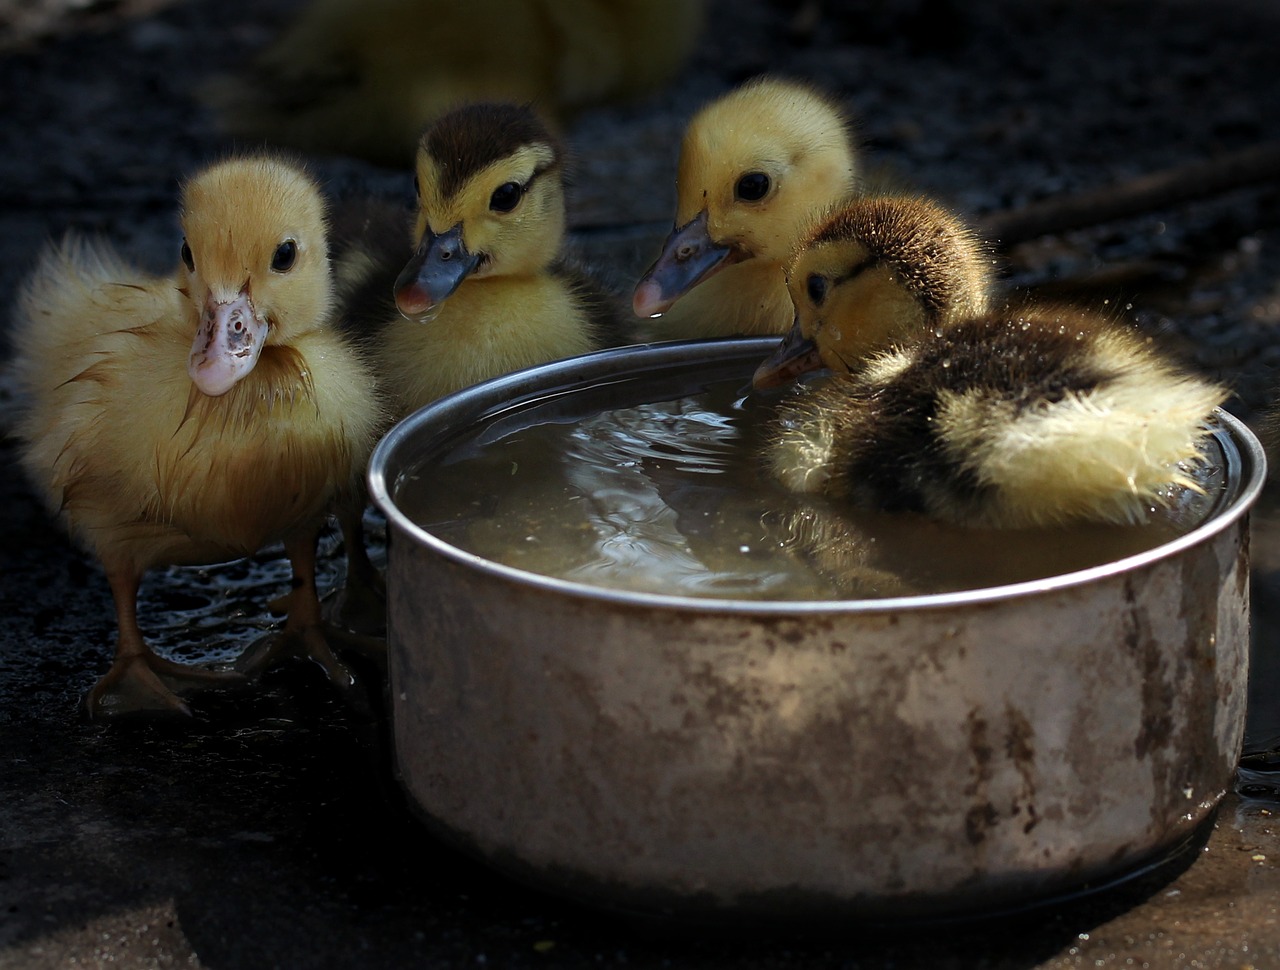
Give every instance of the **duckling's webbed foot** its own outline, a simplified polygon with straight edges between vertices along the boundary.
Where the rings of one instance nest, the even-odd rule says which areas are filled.
[[[236,670],[255,679],[284,661],[293,660],[309,660],[320,666],[326,677],[353,706],[363,709],[368,707],[366,679],[339,656],[339,651],[353,651],[372,661],[378,671],[384,671],[386,664],[385,640],[344,631],[325,622],[291,628],[287,623],[285,628],[262,637],[249,646],[235,663]]]
[[[127,716],[152,717],[191,716],[190,707],[177,695],[190,691],[244,687],[249,681],[242,673],[231,670],[215,670],[186,665],[167,660],[149,652],[118,655],[110,671],[91,689],[85,701],[88,714],[93,719],[106,719]]]
[[[368,707],[368,694],[362,679],[350,665],[339,657],[339,650],[359,653],[372,662],[379,673],[385,670],[386,658],[385,641],[379,638],[342,630],[323,620],[314,582],[314,541],[286,544],[294,569],[293,587],[286,599],[288,615],[283,629],[264,636],[248,647],[235,664],[236,670],[255,678],[285,660],[296,659],[310,660],[319,665],[328,679],[353,705],[363,709]]]
[[[357,653],[383,670],[386,663],[386,643],[384,639],[343,630],[325,622],[293,629],[289,626],[261,637],[248,647],[235,662],[235,670],[249,677],[257,677],[284,661],[292,659],[310,660],[318,664],[332,683],[341,689],[354,686],[358,679],[346,663],[339,658],[339,651]]]

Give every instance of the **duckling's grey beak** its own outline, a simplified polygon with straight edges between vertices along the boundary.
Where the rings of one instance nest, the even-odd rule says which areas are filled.
[[[394,288],[395,301],[401,314],[409,320],[425,322],[433,318],[438,311],[440,305],[480,263],[480,255],[468,252],[462,237],[462,224],[460,223],[438,236],[428,226],[415,253],[396,280]]]
[[[817,345],[810,339],[804,337],[797,321],[773,353],[759,365],[753,375],[752,384],[754,390],[759,391],[776,387],[789,382],[804,374],[824,367]]]
[[[665,242],[661,254],[638,283],[633,294],[633,310],[638,317],[645,318],[659,316],[673,305],[679,297],[722,268],[743,258],[741,252],[732,246],[715,243],[708,234],[708,214],[705,209],[684,226],[674,229]]]

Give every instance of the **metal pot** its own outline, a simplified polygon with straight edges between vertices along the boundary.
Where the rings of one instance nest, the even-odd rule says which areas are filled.
[[[399,477],[446,451],[459,430],[591,387],[663,382],[714,369],[747,377],[776,341],[764,338],[625,348],[534,368],[474,387],[413,414],[382,440],[371,461],[370,492],[389,522],[388,622],[394,737],[401,780],[434,829],[515,876],[607,906],[698,916],[934,917],[1018,906],[1121,877],[1161,857],[1204,828],[1232,778],[1243,736],[1248,655],[1248,510],[1261,489],[1266,464],[1257,441],[1239,421],[1221,412],[1215,432],[1227,464],[1228,493],[1202,526],[1151,551],[1080,572],[1012,586],[900,599],[793,603],[702,600],[610,591],[525,573],[462,552],[416,526],[395,505]]]

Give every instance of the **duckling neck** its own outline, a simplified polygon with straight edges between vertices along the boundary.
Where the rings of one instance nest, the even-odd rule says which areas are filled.
[[[785,334],[794,320],[794,310],[786,288],[784,270],[780,263],[767,257],[757,256],[743,262],[728,266],[687,293],[660,317],[645,322],[643,329],[649,339],[660,340],[682,338],[695,339],[747,335]]]
[[[409,412],[442,396],[484,380],[520,368],[595,350],[595,336],[584,309],[564,282],[546,273],[467,280],[444,304],[439,315],[426,325],[401,319],[392,322],[378,350],[378,368],[401,414]]]

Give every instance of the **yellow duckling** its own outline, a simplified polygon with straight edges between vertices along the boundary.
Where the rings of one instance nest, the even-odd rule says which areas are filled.
[[[532,108],[496,101],[466,105],[447,113],[421,135],[416,166],[417,212],[409,216],[387,202],[343,208],[342,244],[335,260],[344,320],[371,357],[395,420],[447,394],[510,371],[596,350],[623,340],[622,312],[619,303],[562,252],[565,234],[564,153],[559,142]],[[384,624],[382,581],[364,553],[362,507],[357,503],[339,511],[347,551],[347,581],[334,608],[334,617],[351,629],[375,634]]]
[[[294,572],[287,621],[277,640],[313,657],[341,684],[351,677],[331,651],[321,624],[315,585],[316,543],[329,507],[356,488],[381,418],[372,373],[335,330],[323,200],[312,178],[292,164],[262,155],[219,161],[196,174],[183,186],[181,263],[171,275],[149,276],[133,268],[106,246],[70,239],[45,253],[21,294],[15,316],[15,362],[24,409],[18,426],[22,465],[44,500],[73,536],[101,561],[115,599],[118,630],[115,663],[88,695],[87,706],[94,717],[135,711],[188,712],[178,692],[244,679],[238,674],[193,668],[157,657],[143,638],[136,616],[136,595],[145,572],[160,565],[215,563],[249,555],[271,542],[282,541]]]
[[[410,161],[421,129],[460,103],[481,100],[536,101],[561,120],[590,105],[635,97],[657,90],[681,69],[696,44],[705,17],[705,0],[479,0],[454,4],[441,0],[312,0],[283,34],[265,49],[242,76],[220,79],[205,92],[231,134],[309,150],[352,154],[395,167]]]
[[[647,340],[786,333],[794,317],[785,282],[785,265],[817,214],[853,192],[860,165],[846,114],[833,100],[806,84],[767,77],[746,83],[703,108],[690,122],[683,139],[678,167],[676,223],[658,258],[635,287],[633,312],[646,321],[641,332]]]
[[[1188,467],[1203,459],[1209,417],[1228,395],[1224,388],[1186,372],[1161,355],[1146,337],[1123,324],[1082,310],[1047,305],[988,311],[979,273],[955,269],[956,252],[978,267],[983,259],[947,213],[920,199],[870,199],[851,202],[818,227],[790,269],[789,287],[796,309],[796,331],[757,373],[758,387],[822,364],[836,375],[782,407],[766,458],[776,477],[797,492],[829,495],[875,509],[916,511],[954,524],[997,527],[1048,525],[1075,520],[1127,523],[1143,522],[1152,506],[1167,502],[1179,489],[1196,487]]]
[[[562,257],[565,223],[562,147],[530,108],[504,103],[465,105],[439,119],[421,138],[416,165],[417,207],[414,253],[393,284],[398,315],[386,324],[376,341],[375,361],[398,414],[405,414],[448,393],[509,371],[595,350],[620,339],[620,315],[612,299]]]

